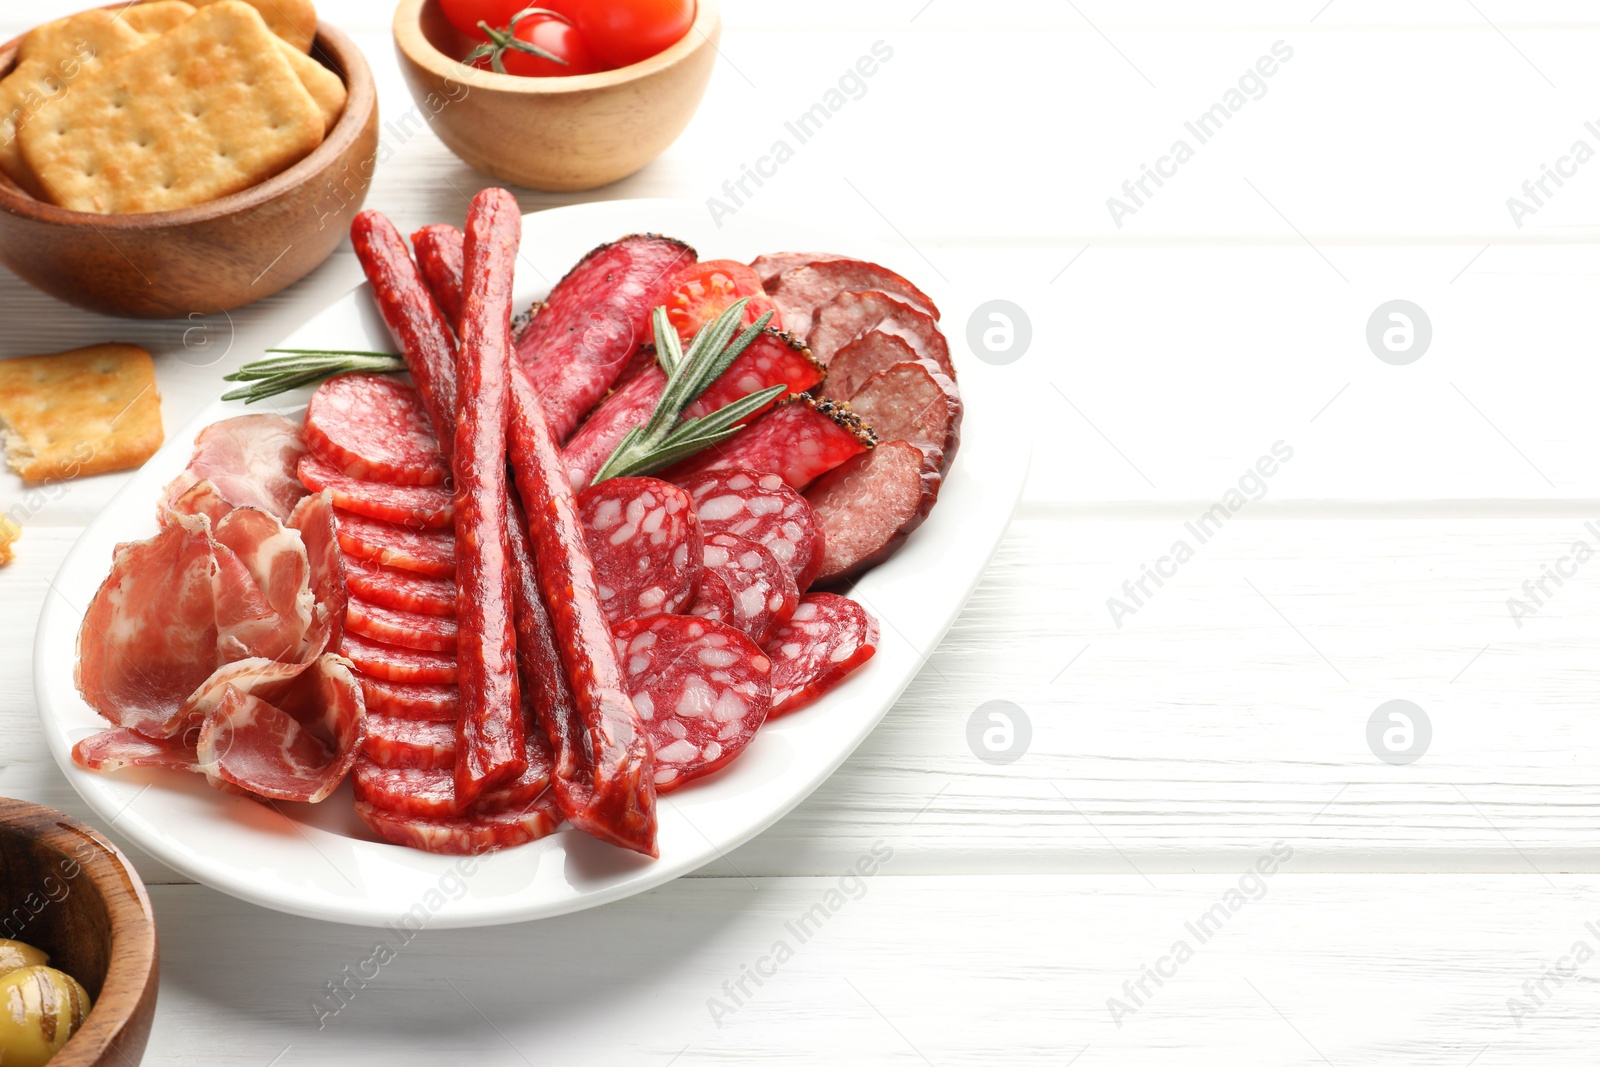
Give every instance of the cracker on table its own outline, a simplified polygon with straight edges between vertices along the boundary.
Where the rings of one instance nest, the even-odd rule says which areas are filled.
[[[184,0],[146,0],[125,9],[121,14],[122,20],[139,32],[147,36],[157,36],[175,28],[195,12],[194,6]]]
[[[301,52],[309,54],[315,37],[318,19],[313,0],[242,0],[257,9],[270,30]],[[199,8],[220,0],[191,0]]]
[[[4,566],[12,561],[14,557],[12,546],[20,537],[22,532],[21,527],[7,518],[0,516],[0,566]]]
[[[257,11],[238,0],[223,0],[205,7],[175,29],[86,75],[51,109],[47,120],[25,123],[20,136],[24,158],[52,202],[81,212],[150,213],[208,202],[258,184],[301,160],[323,141],[323,113],[278,48]]]
[[[8,465],[30,484],[138,467],[156,451],[163,439],[158,395],[151,356],[144,349],[128,344],[103,344],[58,353],[0,360],[0,437],[6,448]]]
[[[29,118],[44,115],[69,92],[74,83],[108,61],[143,46],[146,38],[110,11],[96,8],[34,28],[19,45],[16,66],[0,83],[0,168],[18,185],[36,198],[47,199],[23,157],[18,136],[19,129]]]
[[[324,122],[324,135],[334,127],[343,111],[347,97],[347,90],[342,79],[314,58],[298,51],[280,38],[276,42],[280,51],[320,109]]]

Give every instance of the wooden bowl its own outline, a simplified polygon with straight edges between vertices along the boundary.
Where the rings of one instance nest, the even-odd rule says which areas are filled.
[[[145,1050],[157,998],[158,974],[157,936],[150,903],[138,875],[119,850],[91,828],[55,810],[22,801],[0,798],[0,935],[27,942],[51,955],[50,965],[75,977],[89,992],[94,1007],[81,1028],[51,1060],[51,1067],[107,1067],[138,1064]]]
[[[394,19],[394,33],[401,69],[418,109],[442,141],[468,164],[501,180],[544,191],[581,191],[611,183],[636,172],[664,151],[686,127],[704,94],[716,58],[721,26],[716,0],[699,0],[694,23],[683,38],[659,54],[635,64],[605,72],[563,77],[522,77],[469,68],[455,60],[472,46],[443,16],[438,0],[400,0]]]
[[[377,159],[378,131],[377,97],[369,66],[350,38],[321,22],[312,54],[346,81],[349,96],[343,115],[318,148],[291,168],[254,187],[211,202],[175,210],[141,214],[97,214],[74,211],[36,200],[0,173],[0,260],[24,281],[68,303],[108,314],[152,318],[211,314],[248,304],[285,288],[322,263],[342,241],[351,218],[364,200]],[[0,48],[0,76],[14,67],[19,37]]]

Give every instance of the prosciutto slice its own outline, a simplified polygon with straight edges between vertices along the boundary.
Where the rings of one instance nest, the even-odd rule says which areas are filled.
[[[75,764],[90,770],[110,772],[131,768],[157,768],[200,772],[192,739],[152,739],[128,729],[119,728],[102,731],[80,741],[73,747],[72,754]]]
[[[218,520],[221,505],[257,507],[283,522],[306,492],[296,474],[297,462],[308,450],[299,424],[283,416],[258,414],[241,416],[214,423],[200,432],[188,467],[163,491],[159,512],[163,519],[173,514],[206,514]],[[209,489],[194,490],[202,481],[211,483]]]
[[[330,493],[324,492],[304,497],[289,516],[288,525],[299,532],[308,557],[310,589],[316,604],[326,609],[333,629],[327,641],[330,647],[337,647],[341,636],[347,598],[344,558],[337,541],[337,528]]]
[[[219,582],[238,581],[234,568],[221,562],[231,556],[244,571],[243,577],[254,587],[257,615],[225,629],[218,645],[223,661],[251,655],[279,659],[295,655],[310,627],[316,602],[310,584],[310,563],[300,534],[258,508],[243,506],[232,510],[216,524],[214,538],[217,544]],[[219,589],[219,608],[225,601],[226,590]],[[219,611],[219,626],[225,616]]]

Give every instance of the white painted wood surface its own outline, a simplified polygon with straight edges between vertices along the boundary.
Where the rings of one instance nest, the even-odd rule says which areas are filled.
[[[585,915],[504,930],[427,932],[403,948],[320,1030],[314,1001],[373,954],[373,933],[270,914],[190,884],[137,855],[163,921],[163,992],[148,1063],[741,1063],[745,1062],[1470,1064],[1594,1062],[1596,964],[1566,960],[1579,942],[1600,951],[1596,706],[1600,562],[1582,564],[1518,626],[1506,605],[1583,542],[1600,549],[1600,474],[1591,288],[1600,274],[1600,160],[1578,167],[1519,227],[1505,203],[1583,139],[1600,149],[1593,9],[1573,2],[1178,4],[881,2],[786,5],[727,0],[723,58],[700,116],[662,160],[594,197],[715,196],[879,39],[895,56],[758,194],[761,206],[883,232],[961,296],[945,319],[957,344],[975,306],[1002,297],[1026,309],[1034,341],[1013,366],[1019,415],[1035,430],[1036,460],[1021,515],[966,612],[884,724],[833,779],[780,825],[692,879]],[[244,311],[150,324],[96,319],[0,277],[0,357],[125,338],[158,352],[166,425],[174,429],[217,392],[219,374],[273,343],[360,278],[344,251],[291,290]],[[38,740],[28,654],[47,583],[80,530],[122,482],[111,475],[32,495],[0,474],[0,509],[26,516],[18,562],[0,572],[0,791],[86,814]],[[399,145],[368,199],[404,227],[460,217],[466,196],[487,183],[423,132]],[[1294,53],[1120,228],[1105,205],[1280,40]],[[1294,451],[1245,506],[1118,626],[1107,607],[1280,441]],[[410,109],[387,35],[388,4],[323,0],[324,16],[357,35],[377,74],[386,119]],[[1409,367],[1379,362],[1364,337],[1373,309],[1396,297],[1420,304],[1434,327],[1431,348]],[[1367,748],[1367,718],[1391,698],[1425,708],[1434,737],[1417,763],[1392,767]],[[1005,767],[979,761],[966,743],[968,717],[992,700],[1013,701],[1033,725],[1028,753]],[[1186,929],[1281,840],[1294,854],[1204,945]],[[42,0],[0,9],[0,33],[74,9],[75,0]],[[827,890],[876,845],[894,856],[830,908]],[[736,983],[782,940],[796,951],[759,987]],[[821,901],[827,923],[803,945],[786,928]],[[518,191],[528,211],[586,199]],[[1115,1025],[1109,997],[1138,1008]],[[1195,957],[1162,964],[1184,938]]]

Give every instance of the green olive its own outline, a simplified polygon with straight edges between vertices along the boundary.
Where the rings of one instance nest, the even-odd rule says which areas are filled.
[[[49,964],[48,954],[24,942],[7,939],[0,939],[0,975],[28,966]]]
[[[54,968],[34,964],[0,976],[0,1063],[7,1067],[39,1067],[47,1062],[79,1028],[91,1009],[90,999],[83,986],[70,976]]]

